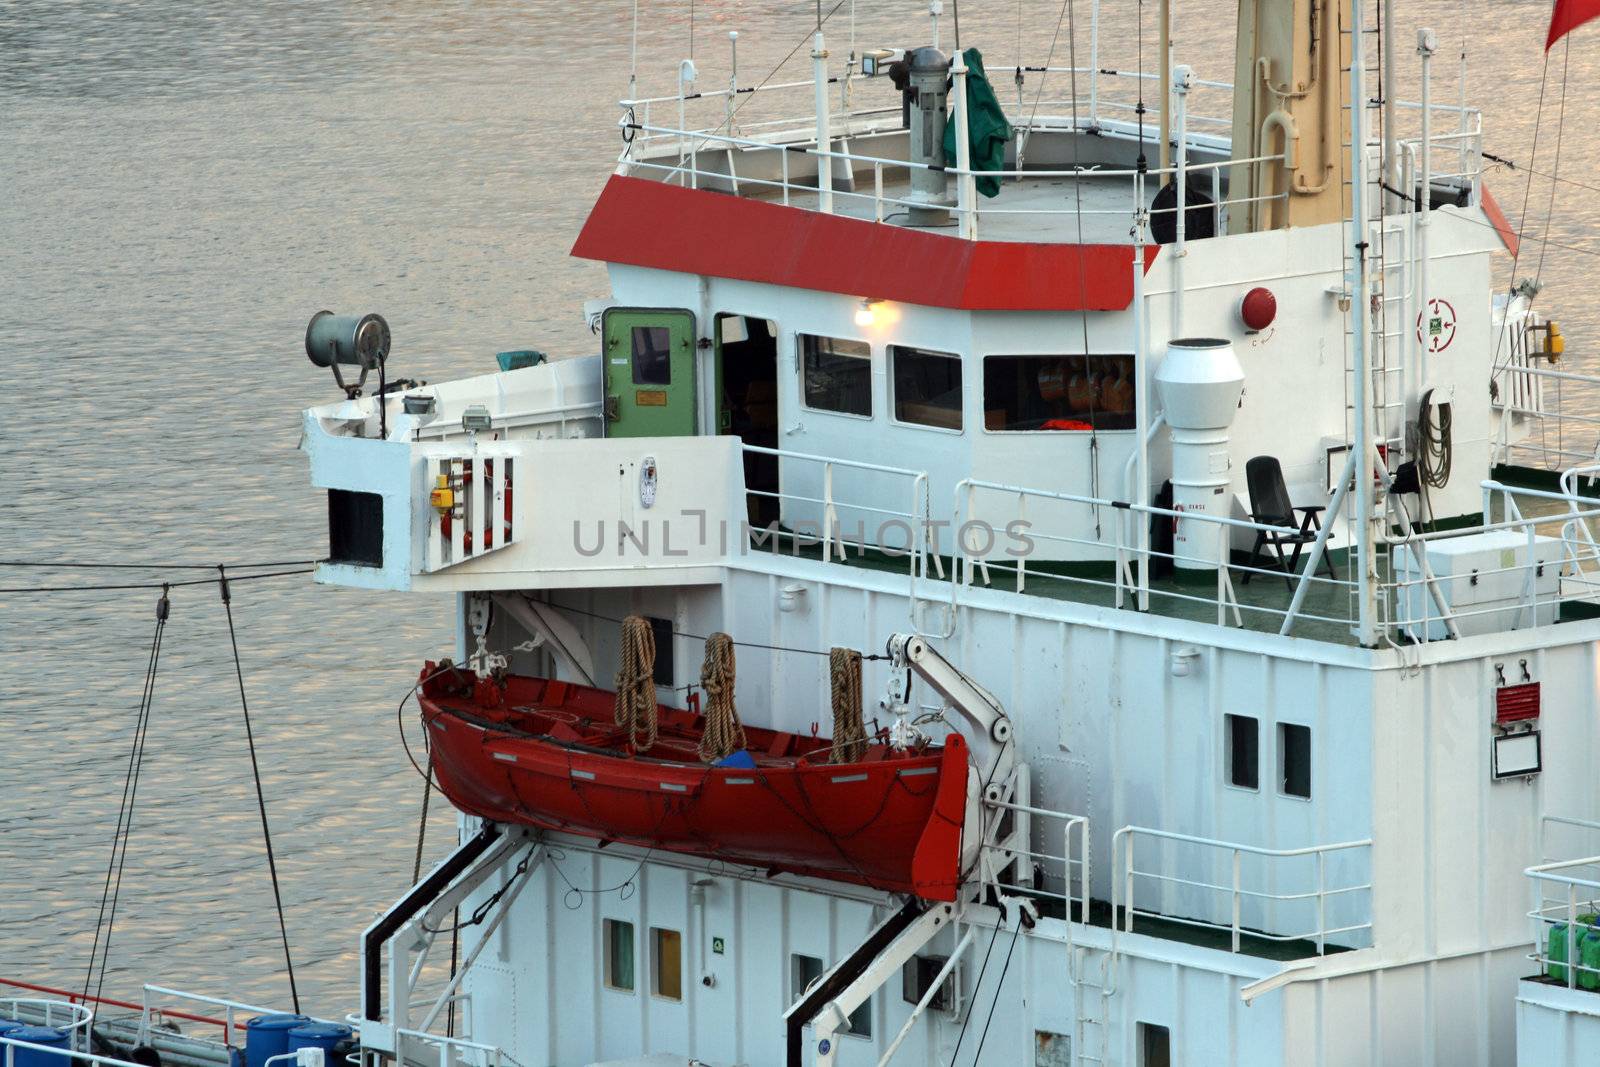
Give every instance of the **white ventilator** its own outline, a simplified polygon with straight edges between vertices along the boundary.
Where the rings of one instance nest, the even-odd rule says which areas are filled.
[[[1244,374],[1230,341],[1212,338],[1172,340],[1154,377],[1171,433],[1173,508],[1184,515],[1174,523],[1174,565],[1181,570],[1216,570],[1226,543],[1226,525],[1216,522],[1189,520],[1186,516],[1231,517],[1230,431],[1243,392]]]

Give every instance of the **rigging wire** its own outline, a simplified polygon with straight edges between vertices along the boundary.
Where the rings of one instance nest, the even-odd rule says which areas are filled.
[[[0,567],[54,569],[110,569],[133,570],[194,570],[211,571],[216,569],[218,563],[120,563],[63,561],[0,560]],[[315,559],[290,560],[249,563],[227,563],[228,567],[238,570],[252,570],[268,568],[314,565],[321,561]]]
[[[1563,38],[1563,53],[1562,76],[1557,112],[1556,136],[1552,171],[1559,173],[1563,138],[1565,105],[1570,54],[1570,36]],[[1549,241],[1548,236],[1552,225],[1557,187],[1553,180],[1551,184],[1544,227],[1545,235],[1542,241],[1535,271],[1535,282],[1542,278],[1543,265]]]
[[[143,760],[155,682],[166,623],[170,614],[170,598],[164,589],[156,607],[156,620],[125,779],[102,896],[88,968],[85,977],[82,998],[87,1000],[94,978],[96,958],[100,959],[100,981],[96,988],[97,999],[103,989],[122,878],[131,831],[133,812]],[[102,929],[105,933],[102,952]]]
[[[1544,52],[1539,93],[1536,109],[1535,125],[1529,159],[1529,168],[1537,163],[1537,154],[1542,123],[1542,117],[1548,81],[1549,67],[1549,49]],[[1491,357],[1491,379],[1500,373],[1502,366],[1499,359],[1501,348],[1509,331],[1509,323],[1506,327],[1496,332],[1495,347]],[[1526,226],[1532,189],[1532,177],[1525,184],[1523,201],[1516,230],[1520,231]],[[1512,262],[1508,277],[1508,293],[1514,294],[1518,283],[1516,275],[1521,253],[1521,242],[1519,237],[1518,247],[1513,253]],[[1431,190],[1429,194],[1429,207],[1431,207]],[[1513,357],[1507,353],[1507,363]]]
[[[974,1057],[974,1065],[982,1063],[981,1055],[1003,985],[1020,933],[1024,925],[1024,917],[1019,908],[1018,922],[1001,971],[996,986],[989,1011]]]
[[[995,925],[981,965],[977,979],[973,986],[974,994],[980,987],[998,934],[1005,924],[1005,915],[1002,910],[1000,922]],[[969,1004],[967,1013],[963,1021],[950,1062],[952,1066],[956,1063],[964,1036],[971,1021],[973,1005]],[[1020,911],[1019,913],[1019,928],[1020,926]]]
[[[225,565],[217,565],[219,596],[225,608],[244,724],[271,882],[294,1011],[299,1014],[300,1006],[279,881],[250,716],[231,605],[231,591]]]
[[[176,581],[57,586],[11,587],[0,588],[0,594],[23,594],[119,591],[146,589],[165,589],[219,584],[220,578],[206,578]],[[226,582],[233,583],[313,573],[308,567],[299,569],[240,575],[228,578]],[[226,565],[211,565],[206,569],[219,569]]]

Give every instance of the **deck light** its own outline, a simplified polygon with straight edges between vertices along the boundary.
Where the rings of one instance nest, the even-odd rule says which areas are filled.
[[[871,327],[876,323],[877,319],[876,305],[881,304],[882,301],[863,298],[854,316],[855,325],[862,327]]]
[[[482,405],[473,405],[466,408],[461,419],[463,430],[472,433],[487,431],[492,428],[492,418],[486,407]]]

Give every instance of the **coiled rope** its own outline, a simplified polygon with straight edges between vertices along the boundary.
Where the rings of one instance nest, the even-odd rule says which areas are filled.
[[[829,758],[831,763],[851,763],[859,760],[866,754],[867,738],[863,720],[862,701],[862,656],[859,651],[835,646],[829,653],[832,704],[834,721],[832,738],[833,744]]]
[[[622,621],[620,666],[616,677],[615,722],[628,730],[634,752],[647,751],[656,744],[658,724],[654,672],[656,650],[653,631],[647,619],[639,615],[630,615]]]
[[[699,747],[699,755],[703,762],[714,763],[746,747],[746,736],[735,707],[734,696],[736,666],[733,641],[726,632],[714,632],[707,638],[701,676],[701,686],[706,695],[705,723]]]
[[[1444,488],[1450,477],[1453,456],[1452,441],[1452,408],[1450,403],[1433,404],[1433,390],[1428,390],[1421,399],[1417,422],[1418,446],[1417,464],[1420,482],[1431,488]]]

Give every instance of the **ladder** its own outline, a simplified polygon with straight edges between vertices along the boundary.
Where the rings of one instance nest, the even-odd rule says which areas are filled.
[[[1072,1052],[1075,1067],[1086,1065],[1103,1065],[1108,1062],[1110,1047],[1110,1004],[1113,991],[1111,978],[1112,954],[1109,950],[1095,950],[1086,946],[1069,945],[1069,958],[1072,974],[1075,1021]],[[1098,968],[1091,968],[1090,953],[1098,954]]]

